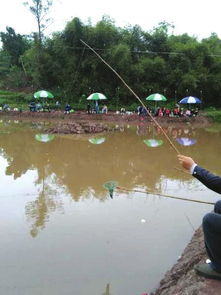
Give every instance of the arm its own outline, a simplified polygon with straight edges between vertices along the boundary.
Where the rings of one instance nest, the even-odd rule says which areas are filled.
[[[202,183],[210,189],[216,192],[221,194],[221,177],[215,175],[206,170],[207,169],[202,168],[196,164],[192,158],[181,155],[178,155],[178,159],[181,164],[183,167],[184,168],[190,171],[195,178],[196,178]]]

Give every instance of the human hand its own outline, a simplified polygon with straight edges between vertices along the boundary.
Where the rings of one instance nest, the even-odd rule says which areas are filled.
[[[187,170],[190,170],[193,164],[195,164],[194,160],[190,157],[189,157],[182,155],[178,155],[177,158],[178,156],[178,160],[183,167],[184,168]]]

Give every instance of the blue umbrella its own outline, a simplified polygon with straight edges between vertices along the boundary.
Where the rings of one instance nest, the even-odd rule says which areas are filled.
[[[180,137],[182,138],[178,138],[176,139],[178,143],[185,146],[189,146],[195,144],[196,143],[196,139],[187,138],[185,137]]]
[[[191,104],[202,103],[200,99],[196,97],[190,96],[188,96],[186,97],[182,99],[181,99],[179,103],[184,104]]]

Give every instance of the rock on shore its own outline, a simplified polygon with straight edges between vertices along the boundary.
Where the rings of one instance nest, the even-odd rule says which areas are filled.
[[[89,122],[59,122],[61,123],[56,124],[52,127],[46,130],[48,133],[61,134],[76,134],[99,133],[107,131],[111,131],[111,128],[106,125],[101,124],[97,123]]]

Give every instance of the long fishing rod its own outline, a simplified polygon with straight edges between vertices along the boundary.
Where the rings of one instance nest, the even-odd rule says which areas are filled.
[[[104,63],[113,71],[122,82],[129,90],[137,99],[144,108],[145,109],[147,113],[150,117],[157,127],[159,127],[162,131],[164,135],[170,144],[177,154],[181,154],[180,153],[176,147],[172,142],[164,130],[154,117],[151,114],[146,107],[142,101],[139,97],[131,88],[125,81],[106,61],[91,47],[84,41],[80,39],[81,42],[86,46]]]
[[[139,193],[155,195],[156,196],[160,196],[166,198],[170,198],[178,200],[193,202],[205,204],[213,205],[216,203],[212,202],[208,202],[194,199],[190,199],[182,197],[177,197],[169,195],[159,193],[155,193],[146,191],[137,190],[129,189],[117,186],[116,185],[116,189],[121,190],[119,191],[131,192],[135,192]]]

